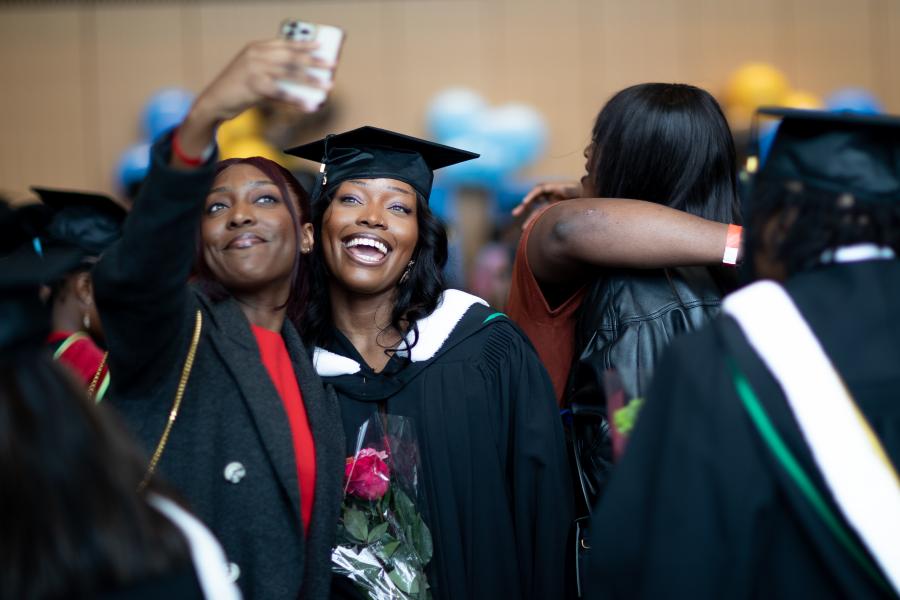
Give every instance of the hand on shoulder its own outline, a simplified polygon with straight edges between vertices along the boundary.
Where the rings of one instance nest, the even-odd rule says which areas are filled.
[[[538,184],[531,189],[522,200],[512,211],[512,215],[516,217],[527,215],[522,225],[523,231],[530,224],[539,212],[539,208],[550,203],[581,197],[583,193],[581,182],[548,182]]]

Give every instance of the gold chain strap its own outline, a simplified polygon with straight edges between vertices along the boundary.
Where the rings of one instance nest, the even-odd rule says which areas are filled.
[[[180,406],[193,365],[202,327],[202,311],[197,310],[191,345],[184,363],[174,400],[166,425],[152,457],[144,477],[138,487],[138,491],[142,491],[149,482],[155,472],[167,443],[170,433],[176,419]]]
[[[88,388],[88,397],[94,400],[96,400],[95,396],[98,384],[107,362],[108,356],[108,351],[104,353],[100,363],[92,379]]]

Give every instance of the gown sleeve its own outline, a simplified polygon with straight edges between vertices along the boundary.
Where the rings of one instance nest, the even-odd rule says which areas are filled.
[[[172,362],[186,350],[181,347],[193,326],[191,299],[188,283],[194,259],[202,204],[213,181],[215,158],[195,170],[180,170],[170,167],[171,139],[166,135],[152,147],[150,170],[132,210],[124,225],[122,236],[103,256],[92,272],[93,285],[109,350],[113,390],[120,386],[151,386],[172,369]]]
[[[733,389],[723,356],[724,350],[709,330],[677,340],[663,356],[626,450],[592,516],[588,573],[585,578],[588,598],[657,598],[661,597],[730,598],[745,597],[754,585],[737,566],[754,563],[754,528],[765,529],[767,520],[759,517],[770,489],[757,483],[767,479],[758,462],[753,459],[755,446],[747,419]]]
[[[564,438],[552,383],[533,348],[509,321],[497,323],[495,332],[487,346],[488,352],[495,343],[499,352],[502,344],[503,359],[499,367],[499,388],[507,409],[509,454],[507,460],[519,565],[524,579],[521,586],[527,599],[557,598],[565,587],[565,571],[568,534],[573,522],[574,506]]]

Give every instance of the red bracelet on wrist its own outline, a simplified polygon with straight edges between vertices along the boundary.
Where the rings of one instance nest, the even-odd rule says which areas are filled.
[[[208,157],[206,151],[201,157],[191,157],[185,154],[179,143],[179,129],[177,128],[173,131],[172,138],[172,152],[181,162],[190,167],[197,167],[203,164]]]

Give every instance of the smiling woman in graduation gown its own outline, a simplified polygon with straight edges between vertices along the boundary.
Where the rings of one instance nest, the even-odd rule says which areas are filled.
[[[321,193],[313,211],[321,248],[317,288],[321,295],[311,301],[305,332],[317,346],[313,360],[318,372],[338,393],[349,456],[361,424],[379,412],[411,418],[419,442],[425,502],[423,513],[432,533],[435,553],[427,572],[436,598],[558,598],[564,587],[563,567],[572,507],[564,445],[551,383],[530,344],[513,323],[472,295],[444,288],[439,273],[446,260],[446,234],[427,209],[433,169],[471,158],[471,154],[367,126],[290,152],[325,164]]]

